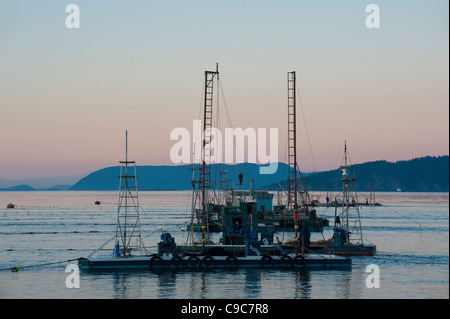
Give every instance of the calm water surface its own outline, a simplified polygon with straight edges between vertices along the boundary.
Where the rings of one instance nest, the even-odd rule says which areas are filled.
[[[0,272],[0,298],[177,298],[226,298],[272,298],[279,299],[314,298],[449,298],[449,193],[376,193],[377,201],[384,205],[376,207],[363,207],[361,211],[365,242],[377,244],[377,254],[372,257],[353,257],[352,270],[254,270],[186,271],[169,271],[158,273],[149,270],[129,271],[81,272],[80,289],[68,289],[65,284],[67,263],[43,264],[69,260],[87,255],[114,235],[117,206],[117,192],[0,192]],[[154,249],[162,230],[169,231],[179,244],[186,241],[186,226],[190,218],[189,213],[191,194],[187,192],[140,192],[140,199],[143,237],[148,248]],[[368,264],[377,264],[380,270],[380,288],[367,289],[365,282],[368,275],[365,271]],[[318,214],[334,218],[334,208],[319,208]],[[13,266],[23,267],[39,265],[14,272],[8,270]],[[17,205],[16,209],[5,209],[9,201]],[[331,237],[331,227],[323,232],[325,238]],[[313,233],[313,240],[322,238],[321,233]],[[93,203],[98,200],[102,203],[98,207]]]

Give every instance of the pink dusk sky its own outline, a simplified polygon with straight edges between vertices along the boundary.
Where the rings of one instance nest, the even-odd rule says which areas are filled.
[[[449,82],[448,1],[306,1],[74,1],[1,1],[0,9],[0,178],[9,179],[77,175],[116,165],[124,158],[125,129],[129,136],[129,158],[141,165],[172,165],[169,154],[175,142],[170,140],[170,131],[181,126],[192,132],[192,120],[199,119],[205,70],[214,70],[218,62],[223,92],[219,106],[226,104],[234,127],[279,128],[279,161],[285,161],[287,126],[287,72],[296,70],[301,102],[298,106],[298,151],[300,170],[307,171],[336,169],[340,164],[346,139],[353,163],[381,160],[395,161],[430,155],[449,155]],[[376,3],[380,9],[380,28],[366,28],[366,5]],[[66,5],[76,3],[80,10],[80,28],[66,28]],[[220,112],[222,126],[229,126],[223,107]],[[305,121],[310,143],[306,136]]]

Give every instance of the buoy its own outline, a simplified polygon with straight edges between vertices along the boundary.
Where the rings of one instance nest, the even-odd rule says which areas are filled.
[[[228,256],[225,260],[225,264],[228,266],[233,267],[237,265],[237,258],[233,256]]]
[[[273,260],[271,256],[267,255],[265,255],[261,257],[260,262],[262,266],[270,266],[268,267],[272,266],[272,264]]]
[[[194,256],[190,256],[187,261],[188,267],[191,268],[198,268],[200,263],[200,261],[198,257]]]
[[[215,262],[213,258],[211,258],[213,257],[208,255],[204,257],[202,261],[202,266],[206,268],[210,268],[213,267]]]
[[[152,268],[155,266],[159,266],[161,269],[163,265],[163,259],[158,256],[153,256],[150,260],[150,268],[154,269]]]
[[[280,262],[281,260],[281,265],[284,267],[289,267],[291,266],[293,261],[291,257],[287,255],[285,255],[281,257]]]
[[[95,205],[100,205],[101,204],[100,201],[95,201]]]
[[[295,267],[303,267],[304,263],[304,257],[300,255],[298,255],[294,257],[293,262]]]
[[[171,267],[174,268],[181,268],[182,266],[182,258],[178,256],[174,256],[173,258],[172,256],[171,263]]]

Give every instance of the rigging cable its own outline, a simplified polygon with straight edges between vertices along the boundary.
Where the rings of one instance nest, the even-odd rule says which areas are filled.
[[[234,127],[232,121],[231,122],[231,117],[229,112],[225,96],[222,85],[222,81],[218,81],[225,110],[226,115],[227,117],[228,123],[232,129]],[[234,148],[236,151],[236,162],[238,158],[241,158],[243,163],[245,159],[245,154],[241,154],[239,148],[236,147],[236,141],[233,137],[233,144]],[[244,171],[247,176],[249,176],[249,174],[245,165],[244,164],[243,169]]]
[[[317,169],[316,167],[314,158],[311,145],[308,129],[304,112],[303,105],[301,98],[300,92],[299,90],[298,83],[296,80],[296,86],[298,97],[299,102],[300,104],[303,120],[305,127],[306,134],[309,146],[311,157],[315,173],[316,171],[317,173]]]
[[[421,235],[422,227],[428,228],[426,226],[411,218],[396,211],[386,206],[387,209],[405,218],[406,218],[419,225],[420,229],[420,233]],[[439,235],[448,239],[449,239],[449,236],[445,235],[442,233],[436,231],[432,229],[428,229],[431,231]]]
[[[54,262],[48,263],[38,264],[34,265],[22,266],[15,266],[7,268],[1,268],[0,271],[5,270],[10,270],[16,272],[20,269],[30,268],[34,267],[45,266],[49,265],[65,263],[75,261],[81,259],[79,258],[75,258],[77,259],[72,259],[61,261]]]

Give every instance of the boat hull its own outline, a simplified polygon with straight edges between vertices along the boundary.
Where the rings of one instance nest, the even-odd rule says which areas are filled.
[[[332,254],[340,256],[372,256],[376,254],[376,246],[374,245],[330,245],[323,247],[310,247],[310,250],[314,251],[314,253],[321,254]]]
[[[259,256],[234,257],[230,256],[189,256],[181,257],[165,256],[161,257],[157,256],[121,257],[114,257],[80,258],[78,264],[81,269],[89,270],[128,269],[142,269],[161,270],[165,269],[182,270],[202,270],[220,268],[277,268],[282,269],[309,268],[332,269],[351,268],[351,259],[333,255],[327,255],[311,254],[303,256],[290,254],[281,256],[271,256],[267,255]]]

